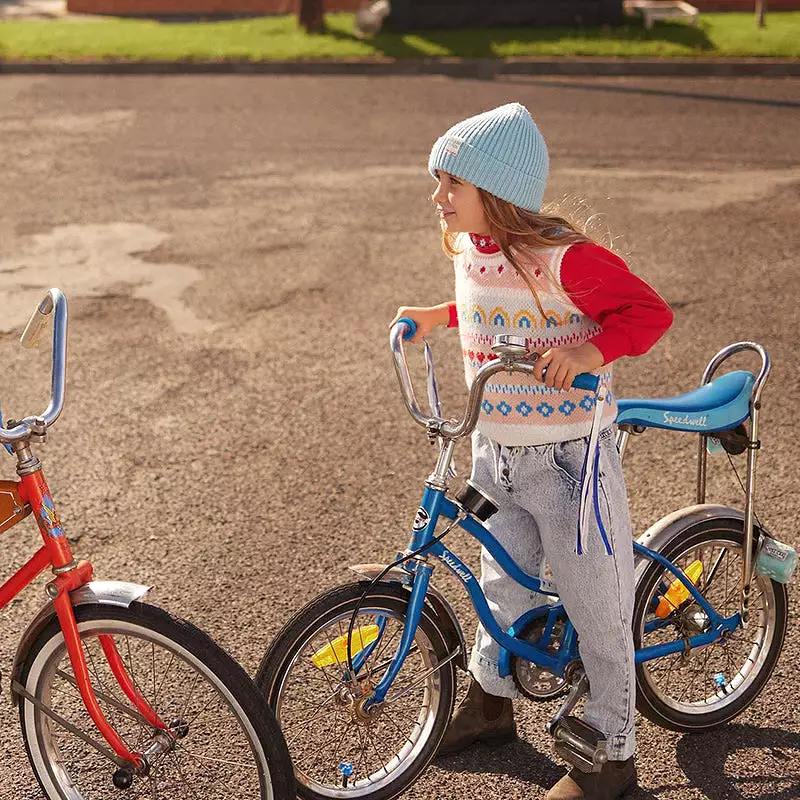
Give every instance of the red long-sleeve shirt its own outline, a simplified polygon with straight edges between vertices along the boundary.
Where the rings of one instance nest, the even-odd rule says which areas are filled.
[[[621,357],[641,355],[649,350],[673,323],[673,313],[662,297],[644,281],[632,273],[621,258],[607,249],[595,243],[581,243],[570,246],[562,258],[560,272],[561,286],[578,309],[602,327],[601,331],[589,340],[601,351],[605,365]],[[449,307],[449,327],[458,327],[456,307],[454,302]]]

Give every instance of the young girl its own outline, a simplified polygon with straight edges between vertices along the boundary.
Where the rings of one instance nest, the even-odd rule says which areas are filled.
[[[491,354],[492,337],[504,333],[526,336],[531,352],[539,355],[534,376],[501,373],[487,384],[473,441],[473,481],[486,488],[500,508],[487,527],[526,573],[539,576],[546,560],[565,607],[578,633],[580,654],[590,685],[583,719],[606,735],[609,760],[598,774],[571,769],[547,794],[547,800],[613,800],[636,784],[634,725],[635,677],[631,622],[634,592],[632,537],[624,480],[612,430],[616,407],[611,390],[613,360],[646,352],[672,324],[672,311],[654,290],[631,273],[619,257],[589,239],[566,220],[540,211],[549,163],[545,142],[526,108],[514,102],[457,123],[433,145],[428,168],[438,183],[433,197],[442,226],[444,249],[454,260],[456,301],[430,307],[401,307],[396,318],[409,317],[417,324],[416,342],[439,324],[459,328],[468,385]],[[454,715],[439,751],[452,754],[477,741],[498,743],[516,736],[511,699],[518,695],[511,679],[498,676],[498,644],[479,626],[470,662],[471,681],[467,696]],[[597,374],[608,393],[600,419],[599,474],[600,518],[578,535],[582,472],[595,410],[593,395],[571,388],[572,379],[582,371]],[[484,548],[481,558],[481,587],[500,626],[506,630],[522,613],[546,600],[511,580]]]

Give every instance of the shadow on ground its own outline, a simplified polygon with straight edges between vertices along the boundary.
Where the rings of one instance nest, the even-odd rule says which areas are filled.
[[[682,737],[677,746],[677,761],[690,783],[711,800],[744,800],[756,797],[760,800],[796,800],[800,795],[800,736],[793,732],[775,728],[761,728],[747,724],[730,724],[706,734],[695,734]]]
[[[685,735],[679,740],[676,751],[677,763],[688,781],[680,787],[673,783],[649,788],[640,787],[626,796],[626,800],[655,800],[679,788],[693,787],[709,800],[745,800],[756,797],[760,800],[796,800],[800,795],[800,737],[792,732],[774,728],[762,728],[745,724],[730,724],[710,733]],[[547,790],[564,774],[564,768],[526,742],[518,740],[502,747],[475,746],[460,754],[435,759],[435,766],[443,771],[462,773],[486,773],[514,778]],[[657,757],[639,753],[637,758]]]
[[[520,45],[558,43],[570,39],[592,42],[614,41],[625,42],[659,41],[683,46],[701,52],[713,50],[713,45],[702,28],[679,23],[663,22],[657,23],[649,31],[636,19],[620,27],[580,28],[559,27],[537,28],[501,28],[466,31],[415,31],[405,34],[382,30],[369,39],[370,43],[386,57],[402,58],[425,55],[424,46],[435,46],[449,55],[465,58],[497,58],[497,49],[516,43]],[[326,34],[339,39],[357,39],[357,34],[329,24]]]
[[[443,771],[465,773],[490,773],[494,775],[503,775],[540,787],[546,791],[564,775],[565,767],[556,763],[547,755],[540,752],[528,743],[519,739],[501,747],[490,747],[479,745],[470,748],[466,751],[452,756],[436,758],[435,766]],[[626,795],[626,800],[657,800],[658,796],[643,788],[638,788]]]
[[[733,104],[737,104],[792,108],[800,108],[800,100],[791,100],[757,97],[745,97],[738,95],[727,95],[719,93],[690,91],[679,89],[654,88],[649,86],[635,86],[606,83],[596,80],[586,82],[573,80],[566,82],[551,78],[536,76],[501,75],[492,79],[500,81],[517,81],[524,80],[531,83],[557,86],[561,90],[576,90],[603,93],[611,93],[683,98],[697,100],[707,100]]]

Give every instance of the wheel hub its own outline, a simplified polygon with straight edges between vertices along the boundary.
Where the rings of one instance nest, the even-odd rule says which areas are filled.
[[[349,718],[350,724],[355,724],[361,726],[368,726],[372,725],[381,713],[382,705],[368,702],[372,699],[372,693],[370,693],[351,700],[346,706],[341,709]]]
[[[112,782],[116,788],[124,790],[131,788],[135,776],[147,776],[153,764],[166,753],[174,750],[176,741],[185,738],[189,733],[189,724],[183,719],[172,720],[167,730],[157,730],[154,734],[150,744],[141,754],[141,759],[138,764],[118,769],[112,774]]]

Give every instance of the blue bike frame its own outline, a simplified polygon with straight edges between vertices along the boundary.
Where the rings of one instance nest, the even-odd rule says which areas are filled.
[[[424,554],[438,559],[462,582],[485,629],[501,645],[500,675],[510,675],[510,655],[519,656],[562,677],[568,664],[578,658],[577,634],[560,603],[535,607],[521,616],[506,632],[497,623],[475,576],[459,557],[438,541],[433,543],[435,530],[440,517],[451,520],[482,544],[510,577],[532,591],[557,598],[557,588],[548,581],[526,574],[485,527],[448,498],[444,491],[428,486],[424,493],[421,506],[427,516],[427,523],[420,529],[413,532],[409,545],[409,551],[426,547]],[[679,567],[657,552],[633,541],[634,551],[658,563],[680,580],[709,619],[710,630],[688,638],[636,650],[636,664],[713,643],[726,631],[734,631],[740,624],[741,615],[738,611],[726,619],[720,616]],[[399,647],[382,679],[375,688],[372,703],[382,702],[411,649],[422,614],[433,568],[423,560],[412,560],[401,567],[412,575],[409,606]],[[545,627],[539,645],[515,638],[533,618],[546,615]],[[563,637],[556,656],[547,652],[547,646],[555,623],[560,616],[566,621]],[[362,650],[354,660],[356,674],[365,656]],[[668,623],[668,619],[652,623],[648,630]]]

